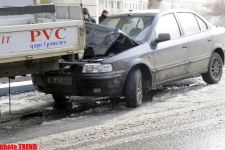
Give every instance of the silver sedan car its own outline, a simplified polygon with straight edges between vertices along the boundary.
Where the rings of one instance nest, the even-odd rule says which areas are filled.
[[[83,59],[72,63],[62,62],[60,71],[56,72],[47,73],[43,75],[33,75],[33,81],[39,91],[52,94],[57,104],[67,100],[66,96],[70,95],[85,96],[96,96],[125,97],[127,107],[135,107],[140,106],[142,102],[143,94],[150,90],[174,81],[200,75],[202,75],[204,81],[209,84],[213,84],[219,82],[222,76],[224,60],[225,36],[225,29],[221,27],[216,27],[212,25],[201,16],[192,11],[184,10],[172,10],[164,12],[152,10],[145,12],[132,12],[111,16],[102,21],[101,25],[86,23],[87,43],[87,47],[85,50],[85,54]]]

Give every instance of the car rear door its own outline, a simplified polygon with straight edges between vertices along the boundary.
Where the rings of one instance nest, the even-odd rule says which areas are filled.
[[[188,59],[187,61],[188,51],[187,42],[186,38],[185,38],[181,36],[181,32],[176,19],[173,13],[172,13],[161,16],[159,19],[155,29],[155,34],[157,38],[159,34],[165,33],[169,33],[171,37],[171,40],[163,42],[158,43],[155,49],[154,50],[155,61],[156,75],[156,80],[157,82],[161,82],[178,77],[185,75],[187,71],[188,66]]]
[[[179,12],[181,13],[177,13],[178,20],[180,23],[183,30],[184,34],[188,41],[188,47],[189,53],[188,58],[189,62],[188,73],[191,74],[201,73],[206,71],[208,67],[208,64],[212,49],[212,38],[208,30],[207,25],[201,18],[196,15],[192,13],[184,12]]]

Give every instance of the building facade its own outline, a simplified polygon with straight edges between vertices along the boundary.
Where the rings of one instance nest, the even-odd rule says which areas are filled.
[[[103,10],[107,10],[112,14],[129,11],[130,10],[142,10],[147,9],[148,4],[148,0],[39,0],[39,2],[50,3],[71,3],[82,3],[83,7],[85,7],[89,9],[91,16],[97,19],[101,14],[101,13]]]
[[[216,0],[149,0],[149,9],[160,9],[164,10],[169,9],[189,9],[195,11],[205,17],[212,23],[218,25],[225,24],[223,20],[225,18],[221,19],[221,16],[217,17],[212,16],[207,12],[211,11],[209,6],[212,4],[216,2]],[[220,23],[221,22],[223,23]]]
[[[203,0],[205,1],[201,0],[149,0],[150,3],[149,6],[150,9],[163,9],[161,10],[169,9],[190,9],[196,11],[200,11],[204,9],[209,2],[214,1],[212,0]]]
[[[160,9],[164,10],[169,9],[190,9],[198,12],[199,13],[204,14],[200,12],[202,12],[208,3],[214,1],[212,0],[184,0],[38,0],[38,1],[46,3],[82,3],[84,7],[88,8],[92,17],[93,17],[97,20],[103,10],[107,10],[111,13],[109,14],[114,14],[122,12],[126,12],[130,10],[137,10],[156,9]]]
[[[131,10],[135,10],[133,11],[140,10],[144,10],[148,8],[148,0],[99,0],[99,13],[103,10],[105,9],[109,11],[112,14],[123,12],[124,12]]]

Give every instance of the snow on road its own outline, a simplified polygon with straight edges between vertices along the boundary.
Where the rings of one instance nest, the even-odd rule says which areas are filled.
[[[11,105],[12,115],[17,115],[30,112],[35,110],[39,110],[52,104],[53,102],[53,100],[50,95],[47,95],[36,91],[34,92],[24,93],[11,96]],[[4,118],[9,116],[9,100],[8,96],[2,96],[4,97],[0,97],[0,107],[1,117],[3,117]]]

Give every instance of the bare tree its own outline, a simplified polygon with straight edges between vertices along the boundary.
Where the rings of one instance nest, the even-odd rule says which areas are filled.
[[[215,0],[215,1],[207,5],[207,6],[209,10],[209,14],[213,16],[225,16],[225,4],[224,0]]]
[[[206,11],[205,11],[206,13],[205,14],[209,20],[210,19],[215,25],[220,25],[225,26],[225,1],[223,0],[215,0],[215,1],[210,3],[206,5]]]
[[[206,6],[205,4],[205,8],[206,8],[204,12],[203,13],[204,16],[214,24],[217,25],[221,26],[225,26],[225,0],[216,0],[212,2],[207,4]]]

